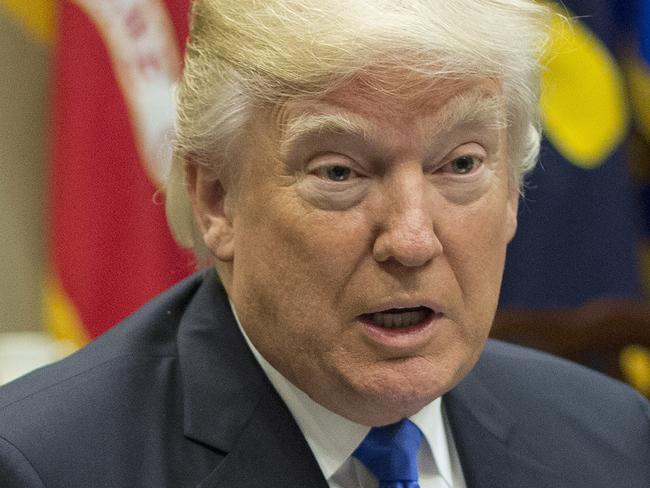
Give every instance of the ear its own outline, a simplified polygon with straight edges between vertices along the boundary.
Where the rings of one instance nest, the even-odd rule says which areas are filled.
[[[506,217],[507,221],[506,223],[507,241],[510,242],[514,237],[517,229],[518,207],[520,196],[520,194],[517,187],[514,189],[510,190],[510,193],[507,204],[507,213]]]
[[[222,261],[232,261],[234,254],[234,238],[232,216],[230,205],[230,199],[222,183],[211,170],[202,165],[189,162],[185,167],[187,187],[191,198],[194,216],[199,232],[206,247],[216,258]]]

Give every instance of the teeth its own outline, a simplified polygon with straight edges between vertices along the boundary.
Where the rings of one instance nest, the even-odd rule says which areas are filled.
[[[408,311],[400,311],[382,312],[374,313],[372,316],[372,321],[382,327],[391,328],[406,327],[418,324],[424,320],[430,312],[428,309],[418,309],[420,310]]]

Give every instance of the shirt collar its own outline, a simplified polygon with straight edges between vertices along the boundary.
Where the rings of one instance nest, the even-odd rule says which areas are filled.
[[[450,431],[444,419],[442,408],[442,398],[438,397],[414,415],[410,417],[410,420],[417,425],[422,432],[427,443],[431,450],[435,464],[441,477],[444,479],[448,486],[453,486],[453,475],[452,464],[448,439]]]
[[[319,465],[324,476],[328,480],[347,460],[369,432],[370,427],[356,423],[329,410],[313,400],[305,393],[290,382],[265,359],[251,342],[240,323],[232,302],[230,302],[231,309],[241,332],[251,351],[262,369],[288,408],[306,439]],[[410,418],[422,432],[425,440],[432,452],[434,461],[440,474],[450,487],[452,485],[453,476],[448,440],[447,427],[443,418],[441,397],[439,397]]]

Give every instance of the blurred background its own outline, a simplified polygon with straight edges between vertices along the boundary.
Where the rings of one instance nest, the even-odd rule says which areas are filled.
[[[166,227],[160,189],[169,164],[169,142],[173,125],[172,88],[180,73],[183,42],[187,34],[187,0],[0,0],[0,272],[0,383],[70,353],[114,325],[153,296],[194,271],[192,256],[176,247]],[[542,116],[546,135],[539,164],[527,182],[520,209],[518,233],[509,250],[500,305],[492,335],[558,354],[629,382],[647,396],[650,389],[650,0],[568,0],[552,4],[561,14],[553,23],[552,42],[544,61]]]

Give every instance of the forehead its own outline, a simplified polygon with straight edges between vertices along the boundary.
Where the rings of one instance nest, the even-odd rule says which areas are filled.
[[[322,98],[322,102],[348,110],[352,110],[365,117],[380,120],[384,118],[391,120],[402,120],[433,113],[442,112],[450,100],[465,95],[489,97],[496,97],[500,91],[498,83],[491,79],[432,79],[420,77],[408,72],[392,71],[389,76],[380,76],[373,78],[371,73],[356,78]]]

